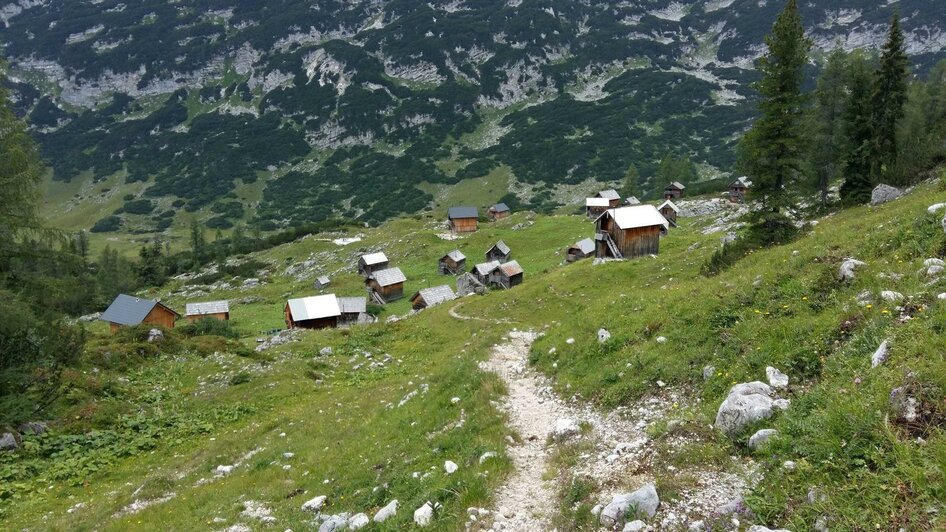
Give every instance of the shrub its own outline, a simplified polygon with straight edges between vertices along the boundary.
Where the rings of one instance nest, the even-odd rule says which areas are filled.
[[[90,231],[94,233],[113,232],[118,231],[122,225],[122,219],[118,216],[114,215],[110,215],[99,220],[91,227]]]
[[[186,336],[192,337],[199,336],[218,336],[226,338],[238,338],[239,334],[234,330],[229,321],[225,321],[210,317],[205,318],[177,327],[177,331]]]

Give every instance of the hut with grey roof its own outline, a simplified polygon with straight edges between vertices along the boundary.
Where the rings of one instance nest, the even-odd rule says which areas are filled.
[[[730,184],[728,188],[730,202],[735,203],[740,203],[744,202],[750,183],[746,177],[739,177]]]
[[[176,320],[180,316],[177,312],[156,300],[145,299],[120,293],[98,319],[109,323],[111,332],[116,332],[121,326],[133,326],[145,323],[160,326],[166,328],[173,328]]]
[[[227,322],[230,318],[230,310],[228,300],[217,301],[188,303],[185,305],[185,318],[190,323],[198,321],[205,318],[216,319]]]
[[[594,219],[607,210],[610,206],[610,202],[607,198],[591,197],[586,199],[585,204],[586,210],[586,214],[589,218]]]
[[[498,242],[488,249],[485,255],[487,262],[498,261],[496,262],[504,263],[510,260],[511,250],[507,244],[503,240],[499,240]]]
[[[498,275],[495,283],[500,287],[508,289],[513,287],[522,283],[524,275],[524,271],[517,261],[513,260],[500,265],[498,269]]]
[[[670,200],[665,200],[658,208],[658,210],[664,217],[671,226],[676,227],[677,225],[677,218],[679,210],[677,206]]]
[[[289,299],[284,308],[284,317],[287,328],[292,329],[298,328],[313,329],[330,328],[338,326],[341,313],[337,297],[333,294],[323,295]]]
[[[450,229],[453,233],[464,233],[475,232],[478,228],[478,210],[474,207],[466,207],[461,206],[448,208],[448,222]]]
[[[489,208],[488,212],[488,216],[491,221],[496,221],[507,217],[511,215],[511,210],[507,204],[503,203],[497,203]]]
[[[419,310],[440,304],[441,303],[455,299],[457,297],[449,285],[441,285],[422,289],[415,293],[410,299],[413,309]]]
[[[658,253],[660,236],[668,229],[669,223],[653,205],[639,205],[607,210],[596,221],[596,257],[603,258],[629,259]]]
[[[376,252],[363,255],[359,259],[357,267],[358,268],[358,272],[367,278],[375,271],[385,269],[389,267],[389,260],[383,252]]]
[[[372,297],[380,304],[384,304],[404,297],[403,288],[406,281],[406,277],[399,268],[395,267],[374,272],[365,282],[367,288]]]
[[[683,195],[686,187],[681,183],[677,181],[674,181],[667,185],[664,191],[663,197],[667,200],[671,200],[681,198]]]
[[[329,286],[331,282],[329,276],[318,276],[315,283],[315,288],[320,289],[324,289]]]
[[[340,312],[339,325],[343,326],[366,323],[370,323],[372,320],[371,316],[367,314],[367,298],[362,296],[357,296],[353,297],[337,297]]]
[[[465,296],[473,294],[484,294],[487,290],[486,286],[481,282],[478,279],[473,272],[467,272],[458,276],[456,282],[458,296]]]
[[[476,279],[478,281],[482,284],[487,286],[494,283],[498,277],[497,271],[500,265],[499,261],[491,261],[489,262],[481,263],[474,266],[473,270],[471,272]]]
[[[438,270],[440,274],[447,275],[458,275],[463,273],[466,268],[466,258],[464,254],[458,250],[454,250],[439,259]]]
[[[599,192],[595,197],[604,199],[608,200],[610,208],[614,208],[620,206],[620,200],[621,202],[620,194],[614,189],[608,189]]]
[[[581,259],[595,255],[595,243],[590,237],[577,242],[566,249],[566,262],[574,262]]]

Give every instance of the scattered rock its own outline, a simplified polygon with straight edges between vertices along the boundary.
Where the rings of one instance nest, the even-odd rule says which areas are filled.
[[[703,369],[702,373],[704,380],[708,380],[714,376],[715,372],[715,367],[710,365],[706,365]]]
[[[45,422],[29,422],[19,425],[18,430],[21,434],[28,435],[26,434],[39,435],[44,434],[48,428],[48,424]]]
[[[599,519],[603,526],[612,527],[621,522],[629,511],[639,512],[649,517],[654,517],[660,502],[654,484],[648,484],[643,487],[631,493],[618,494],[613,497],[611,502],[602,510]]]
[[[766,374],[770,385],[774,388],[784,388],[788,386],[789,380],[788,376],[783,373],[779,370],[769,365],[766,369]]]
[[[904,295],[898,292],[889,290],[885,290],[880,293],[881,298],[889,302],[898,302],[904,300]]]
[[[497,452],[489,451],[484,453],[479,457],[479,463],[482,464],[486,461],[497,456]]]
[[[215,471],[216,476],[224,476],[230,474],[234,470],[235,466],[231,465],[218,465]]]
[[[884,340],[878,347],[873,354],[871,358],[871,363],[873,369],[883,364],[887,360],[889,353],[889,340]]]
[[[608,341],[611,337],[611,333],[607,330],[603,328],[600,328],[597,333],[599,343],[604,343]]]
[[[340,514],[325,516],[323,521],[319,528],[319,532],[333,532],[345,530],[349,525],[349,516],[345,513]]]
[[[773,437],[778,434],[778,431],[774,429],[761,429],[751,436],[748,443],[749,448],[754,451],[758,449],[769,441]]]
[[[451,474],[457,471],[458,470],[458,466],[455,462],[448,460],[447,459],[444,463],[444,469],[447,474]]]
[[[147,339],[148,343],[161,342],[165,339],[164,334],[162,330],[155,328],[151,328],[148,333]]]
[[[749,424],[771,417],[776,407],[770,396],[772,392],[771,387],[762,382],[754,381],[754,382],[738,384],[732,387],[727,397],[719,407],[715,422],[715,427],[731,437],[736,436]]]
[[[333,354],[333,349],[330,345],[325,347],[321,348],[319,352],[319,355],[324,356],[328,356]]]
[[[911,394],[908,386],[900,386],[892,390],[889,397],[889,402],[891,411],[897,421],[911,423],[915,422],[919,416],[919,403],[915,397]]]
[[[659,336],[654,340],[658,343],[662,344],[667,342],[667,338],[663,336]]]
[[[353,530],[357,530],[362,528],[368,525],[370,521],[369,517],[363,513],[358,513],[351,517],[348,522],[348,527]]]
[[[882,204],[899,198],[902,194],[900,190],[894,187],[884,184],[878,184],[871,193],[871,205],[874,206]]]
[[[771,529],[767,527],[760,525],[752,525],[748,530],[748,532],[791,532],[790,530],[784,529]]]
[[[430,525],[433,519],[433,508],[430,502],[426,502],[413,513],[414,523],[421,527],[425,527]]]
[[[272,514],[272,510],[261,502],[251,500],[244,502],[244,509],[241,514],[242,516],[259,520],[265,523],[272,523],[276,521],[276,519]]]
[[[734,242],[737,240],[737,234],[734,232],[729,232],[721,238],[721,245],[725,246]]]
[[[317,512],[321,510],[327,500],[327,496],[320,495],[304,503],[301,508],[304,511],[308,511]]]
[[[571,345],[575,343],[575,339],[573,338],[568,338],[565,343]]]
[[[796,462],[789,460],[784,462],[782,467],[787,471],[794,471],[796,468]]]
[[[13,433],[7,432],[0,435],[0,451],[13,451],[17,449],[19,445]]]
[[[839,279],[843,281],[852,281],[855,277],[855,270],[866,265],[866,263],[853,258],[847,258],[842,263],[839,269]]]
[[[822,490],[815,486],[809,488],[807,496],[808,502],[812,504],[827,501],[828,497]]]
[[[395,499],[390,502],[376,513],[373,519],[374,521],[379,523],[384,521],[394,516],[396,513],[398,505],[398,501]]]
[[[857,303],[861,306],[864,306],[872,302],[872,293],[868,290],[864,290],[857,295],[856,298]]]
[[[638,532],[642,531],[646,529],[646,525],[643,521],[639,520],[635,520],[625,524],[624,528],[623,528],[622,532]]]
[[[704,520],[698,520],[690,523],[688,528],[688,532],[702,532],[706,530],[706,526]]]
[[[935,214],[940,210],[942,210],[945,206],[946,208],[946,203],[938,203],[936,204],[930,205],[928,208],[928,213],[931,214]]]
[[[248,278],[243,281],[242,286],[244,288],[250,288],[257,287],[261,284],[259,279],[257,278]]]
[[[580,428],[577,422],[571,419],[565,418],[559,418],[556,422],[553,432],[553,439],[560,442],[568,439],[580,433]]]

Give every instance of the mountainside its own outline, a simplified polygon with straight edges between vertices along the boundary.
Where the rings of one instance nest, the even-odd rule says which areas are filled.
[[[575,201],[592,185],[587,180],[617,181],[633,163],[642,171],[642,193],[654,191],[653,171],[666,152],[692,158],[706,180],[731,171],[734,143],[751,118],[753,63],[782,2],[747,0],[589,2],[539,1],[271,1],[208,0],[199,2],[22,0],[0,7],[5,55],[9,58],[16,104],[29,118],[57,181],[82,180],[84,184],[69,202],[100,206],[80,226],[104,217],[97,229],[146,233],[167,230],[180,210],[199,211],[212,227],[225,228],[240,220],[252,220],[265,229],[339,216],[372,222],[438,205],[450,184],[487,175],[494,186],[475,199],[494,202],[511,191],[520,202],[544,208]],[[920,70],[945,54],[946,18],[937,0],[881,2],[833,0],[804,5],[801,12],[818,49],[878,46],[893,8],[902,12],[911,57]]]

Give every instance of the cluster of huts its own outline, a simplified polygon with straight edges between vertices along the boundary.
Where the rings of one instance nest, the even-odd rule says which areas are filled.
[[[178,312],[157,300],[141,298],[125,294],[119,294],[101,315],[99,319],[109,324],[111,332],[115,332],[121,327],[148,324],[169,328],[173,328],[177,320],[182,317]],[[226,321],[230,319],[229,301],[210,301],[208,302],[186,303],[184,317],[189,323],[208,318]]]
[[[479,212],[476,207],[460,206],[457,206],[448,208],[447,221],[449,229],[454,233],[470,233],[478,230],[479,216]],[[490,221],[496,221],[507,217],[511,215],[511,210],[509,206],[504,203],[498,203],[488,208],[487,217]]]

